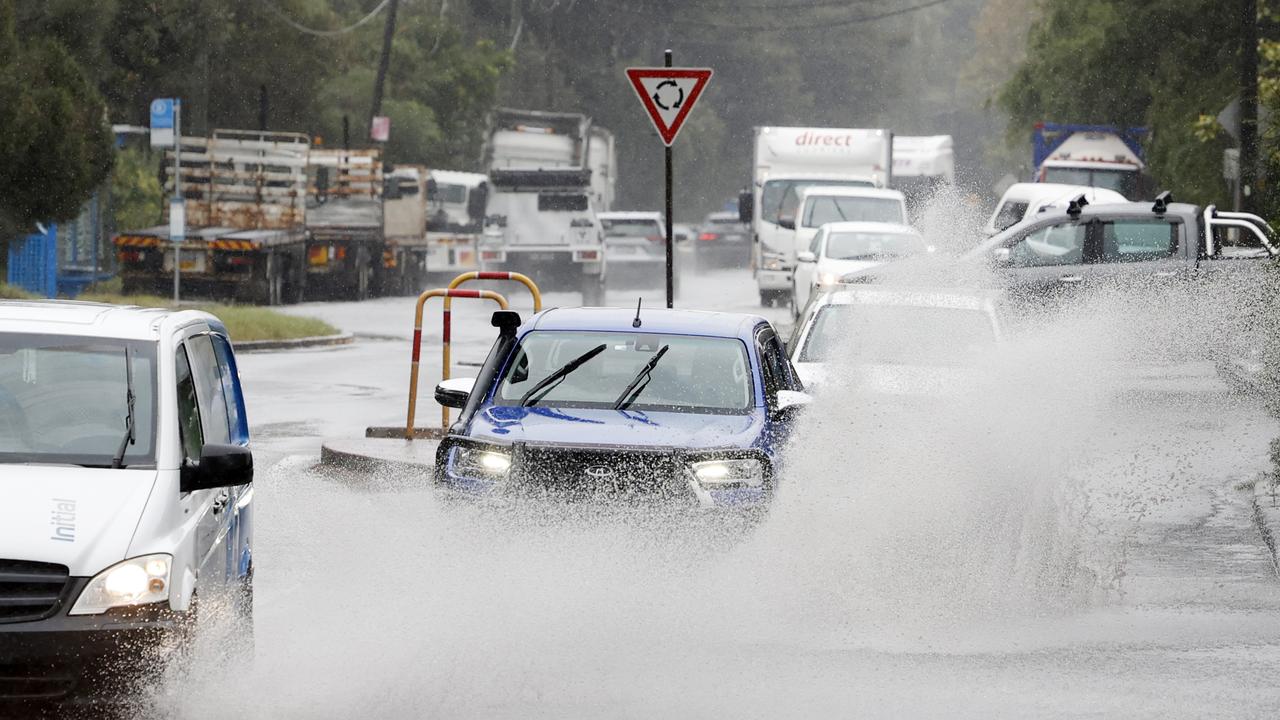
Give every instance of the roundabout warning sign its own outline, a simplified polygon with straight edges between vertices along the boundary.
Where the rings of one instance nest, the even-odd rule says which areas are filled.
[[[627,68],[626,74],[665,145],[670,146],[712,76],[712,70],[708,68]]]

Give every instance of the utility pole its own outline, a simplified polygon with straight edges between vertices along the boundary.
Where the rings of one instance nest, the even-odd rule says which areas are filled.
[[[381,106],[383,98],[386,75],[388,71],[396,20],[398,5],[398,0],[390,0],[388,9],[388,13],[384,29],[383,45],[375,83],[372,106],[368,122],[366,126],[366,139],[372,128],[373,118],[381,114]]]
[[[1258,164],[1258,51],[1257,0],[1239,0],[1240,42],[1239,72],[1240,122],[1239,174],[1240,200],[1240,210],[1251,212],[1254,206],[1253,195],[1255,188]]]

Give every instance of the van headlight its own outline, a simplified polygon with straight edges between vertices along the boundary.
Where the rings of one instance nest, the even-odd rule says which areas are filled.
[[[834,273],[828,272],[823,272],[818,275],[817,286],[824,286],[838,284],[840,281],[840,276]]]
[[[154,554],[131,559],[116,564],[99,573],[89,581],[70,611],[68,615],[92,615],[101,614],[111,608],[149,604],[168,600],[172,560],[172,556],[167,554]]]
[[[763,483],[763,470],[760,460],[752,458],[711,460],[690,463],[689,470],[700,485],[706,489],[726,489],[739,486],[758,487]]]
[[[506,478],[512,462],[510,453],[498,448],[472,447],[459,446],[454,449],[449,469],[452,476],[498,480]]]

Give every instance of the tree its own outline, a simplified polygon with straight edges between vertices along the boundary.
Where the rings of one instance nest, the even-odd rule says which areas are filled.
[[[104,181],[112,167],[112,141],[104,102],[66,48],[53,38],[38,38],[19,43],[14,30],[13,0],[0,0],[0,96],[6,99],[0,106],[0,223],[3,240],[42,221],[60,221],[77,215],[80,207]]]

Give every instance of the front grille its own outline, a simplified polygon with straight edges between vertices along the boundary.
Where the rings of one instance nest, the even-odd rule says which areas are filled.
[[[58,564],[26,561],[0,560],[0,624],[36,620],[50,616],[57,610],[62,595],[69,581],[69,570],[67,566]]]
[[[680,465],[671,451],[630,449],[517,446],[513,466],[519,469],[517,481],[523,490],[578,497],[607,496],[674,496],[688,492]]]

